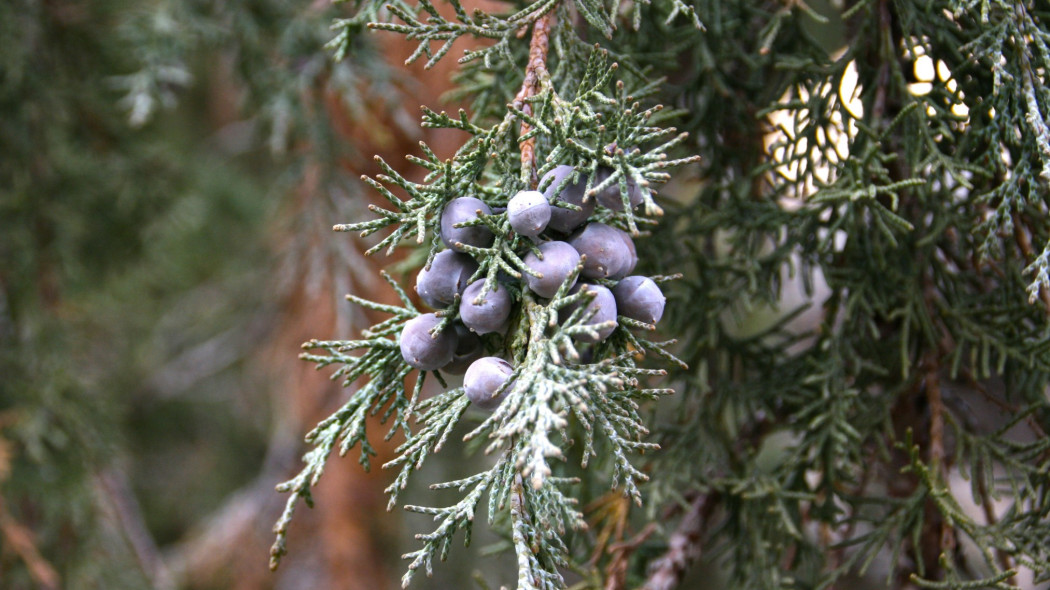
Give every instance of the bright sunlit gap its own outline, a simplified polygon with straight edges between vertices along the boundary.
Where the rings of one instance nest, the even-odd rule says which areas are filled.
[[[771,112],[768,118],[773,130],[765,136],[765,150],[778,164],[772,173],[794,185],[794,194],[786,195],[782,203],[785,207],[796,207],[802,203],[797,201],[810,195],[820,186],[835,181],[834,172],[836,165],[848,158],[850,142],[857,132],[856,120],[862,118],[864,110],[860,97],[856,64],[852,60],[846,67],[836,89],[832,81],[827,81],[812,88],[798,86],[785,93],[780,100],[784,108]],[[831,111],[827,116],[814,120],[808,108],[789,108],[792,102],[809,103],[814,94],[820,98]],[[810,134],[816,145],[810,147]],[[819,121],[823,122],[815,129],[811,128]]]
[[[922,96],[929,94],[933,90],[935,81],[943,85],[955,99],[952,104],[951,109],[952,114],[961,118],[968,118],[970,108],[962,101],[965,97],[964,93],[958,89],[958,84],[944,60],[935,60],[927,55],[921,45],[912,49],[916,56],[913,66],[914,75],[917,81],[908,85],[909,90],[913,95]],[[927,112],[932,116],[936,113],[932,107],[927,107]]]
[[[850,60],[837,83],[837,95],[831,96],[836,80],[829,80],[811,87],[796,86],[784,93],[779,102],[784,107],[769,113],[768,118],[772,131],[765,136],[764,145],[767,153],[777,163],[772,172],[777,177],[793,185],[792,190],[781,199],[782,206],[795,209],[821,186],[834,182],[836,165],[849,157],[850,145],[857,132],[856,121],[864,118],[864,108],[855,60]],[[952,98],[950,110],[964,126],[968,123],[969,107],[964,103],[965,96],[945,62],[930,57],[923,46],[916,44],[904,52],[905,57],[912,60],[914,76],[917,81],[908,84],[908,91],[920,98],[931,93],[937,85],[942,86]],[[830,112],[826,116],[814,118],[807,107],[797,108],[798,103],[808,104],[815,93]],[[932,106],[927,106],[928,115],[937,114]],[[810,146],[811,138],[816,145]]]

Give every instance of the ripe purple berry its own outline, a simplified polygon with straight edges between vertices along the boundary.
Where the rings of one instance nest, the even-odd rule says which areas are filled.
[[[509,200],[507,208],[508,219],[511,226],[516,232],[524,236],[535,237],[546,228],[551,218],[551,208],[547,199],[543,194],[537,191],[520,191]]]
[[[612,290],[620,315],[650,324],[655,324],[660,321],[665,307],[666,299],[655,282],[650,278],[642,276],[628,276],[619,282]]]
[[[595,208],[595,198],[585,198],[587,178],[582,176],[575,182],[569,184],[557,194],[557,200],[552,199],[560,185],[573,175],[574,167],[560,164],[541,178],[539,186],[546,187],[543,193],[548,202],[552,203],[551,216],[548,227],[567,234],[586,221]],[[579,211],[557,206],[559,202],[569,203],[581,207]]]
[[[576,339],[585,342],[596,342],[604,340],[614,331],[617,325],[617,304],[613,293],[607,288],[601,285],[585,284],[580,284],[572,291],[589,291],[595,294],[586,305],[582,313],[583,325],[595,326],[611,321],[613,324],[597,329],[597,338],[587,334],[580,334],[575,336]]]
[[[527,273],[522,273],[529,288],[538,295],[549,298],[554,296],[560,286],[573,271],[579,263],[580,259],[579,253],[568,243],[559,241],[545,242],[539,245],[539,250],[542,255],[542,260],[533,252],[529,252],[523,260],[526,266],[542,276],[537,277]]]
[[[400,336],[400,347],[403,358],[412,367],[422,370],[436,370],[447,364],[452,358],[457,343],[455,331],[447,328],[434,337],[429,332],[442,321],[433,313],[426,313],[409,320],[405,323]]]
[[[587,256],[581,273],[583,277],[592,279],[605,278],[618,279],[627,275],[634,267],[637,261],[632,239],[622,230],[600,223],[592,222],[572,235],[568,241],[580,255]]]
[[[469,255],[447,250],[443,250],[436,255],[432,261],[429,270],[425,267],[418,273],[416,281],[416,291],[424,302],[431,307],[436,309],[445,307],[453,302],[457,294],[462,294],[467,285],[470,278],[477,269],[479,264]]]
[[[440,370],[444,372],[457,375],[463,374],[471,364],[482,356],[484,349],[480,337],[458,322],[454,327],[457,338],[457,344],[451,361]]]
[[[607,208],[618,212],[624,210],[622,197],[620,191],[619,179],[605,189],[599,192],[596,196],[598,203]],[[634,209],[643,201],[643,195],[641,190],[634,181],[634,179],[629,177],[626,182],[628,195],[631,208]],[[612,169],[602,167],[598,170],[594,185],[596,186],[607,179],[613,173]]]
[[[466,371],[463,382],[466,394],[471,403],[483,410],[493,410],[499,405],[509,392],[510,386],[506,387],[498,397],[493,396],[507,381],[513,372],[512,366],[506,361],[497,357],[483,357],[473,362]]]
[[[638,258],[635,246],[629,234],[621,231],[620,235],[627,249],[628,254],[625,265],[618,277],[611,277],[614,278],[621,278],[630,274],[635,268],[638,262]]]
[[[441,215],[440,224],[440,233],[442,241],[450,248],[457,251],[463,250],[455,245],[460,242],[461,244],[484,248],[492,244],[494,240],[494,235],[486,225],[479,225],[464,227],[453,227],[456,224],[476,219],[478,211],[486,215],[491,214],[491,209],[479,199],[471,197],[461,197],[452,200],[447,203]]]
[[[494,288],[481,296],[485,281],[479,280],[471,284],[465,289],[460,304],[460,318],[465,326],[478,334],[482,334],[499,331],[505,324],[511,311],[512,303],[509,291],[497,282]]]

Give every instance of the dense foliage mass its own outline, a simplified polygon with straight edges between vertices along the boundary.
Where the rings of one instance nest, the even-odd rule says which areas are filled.
[[[496,462],[476,475],[434,487],[460,489],[463,499],[448,508],[407,507],[434,516],[438,525],[411,554],[404,584],[447,552],[457,530],[469,535],[478,512],[509,537],[518,561],[518,588],[561,588],[570,569],[599,586],[673,587],[701,547],[717,556],[734,587],[825,587],[847,576],[879,575],[891,584],[1009,586],[1023,576],[1048,576],[1048,333],[1047,210],[1047,100],[1042,74],[1050,61],[1043,10],[1031,3],[869,1],[818,9],[802,3],[540,1],[493,14],[453,3],[448,14],[425,2],[360,3],[333,44],[339,53],[362,22],[419,43],[413,57],[433,66],[462,35],[483,40],[465,51],[456,80],[470,107],[454,115],[425,110],[423,126],[456,128],[470,136],[452,159],[408,156],[430,173],[419,184],[390,171],[367,181],[390,201],[375,219],[336,227],[366,235],[392,228],[372,251],[413,241],[434,265],[451,249],[470,256],[470,286],[439,302],[421,337],[413,303],[379,308],[393,315],[357,341],[311,342],[306,359],[342,367],[334,375],[349,384],[368,376],[342,409],[307,437],[315,446],[303,474],[282,489],[306,497],[330,450],[365,444],[362,417],[383,407],[406,439],[390,466],[401,470],[388,492],[393,505],[409,476],[452,435],[471,404],[496,395],[495,411],[465,437],[486,439]],[[481,335],[487,356],[468,368],[465,390],[440,380],[445,358],[417,363],[396,344],[439,348],[458,320]],[[671,359],[674,413],[651,412],[656,371],[637,364],[645,353]],[[643,276],[622,280],[634,266],[624,245],[639,237],[641,266],[684,277],[658,286]],[[649,511],[583,514],[580,508],[620,496],[646,502]],[[679,340],[669,348],[642,337],[663,312],[663,288],[670,300],[665,332]],[[659,514],[683,515],[676,529],[629,531]],[[619,304],[607,287],[624,297],[644,287],[660,309]],[[698,155],[675,186],[660,189],[670,167]],[[432,375],[445,392],[423,402],[418,394]],[[530,190],[544,193],[534,222]],[[506,290],[511,293],[483,310],[472,308]],[[274,556],[285,552],[281,520]],[[594,286],[572,291],[573,283],[586,277]],[[425,372],[407,388],[412,366]],[[627,452],[660,449],[639,459]]]

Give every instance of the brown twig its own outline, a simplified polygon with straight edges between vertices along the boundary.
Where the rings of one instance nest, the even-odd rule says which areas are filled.
[[[892,29],[892,17],[890,12],[888,0],[881,0],[878,5],[879,15],[879,22],[881,58],[878,67],[878,75],[872,109],[874,121],[880,121],[885,114],[887,99],[887,90],[891,75],[889,57],[895,54],[894,40]]]
[[[528,61],[522,86],[514,100],[515,107],[530,115],[532,111],[531,106],[526,100],[536,95],[545,82],[549,77],[549,73],[546,67],[546,61],[549,49],[549,37],[555,14],[551,11],[545,14],[535,22],[530,43]],[[535,138],[528,138],[520,141],[520,147],[522,168],[530,170],[530,185],[534,187],[536,183],[535,164]],[[529,123],[522,121],[520,131],[520,136],[525,136],[530,130]]]
[[[977,392],[987,401],[994,405],[1007,416],[1012,416],[1022,412],[1020,408],[1001,399],[989,391],[987,387],[980,383],[970,369],[964,366],[959,368],[959,372],[967,382],[970,387]],[[1041,438],[1047,438],[1047,433],[1033,416],[1029,413],[1025,418],[1025,422],[1035,435]]]
[[[649,576],[642,590],[672,590],[680,584],[688,568],[701,554],[700,542],[705,523],[709,518],[715,504],[709,495],[700,495],[692,501],[688,510],[669,539],[668,547],[664,555],[652,563]]]
[[[96,487],[103,510],[108,512],[131,549],[141,569],[150,581],[152,586],[159,590],[174,589],[175,585],[161,557],[156,544],[146,526],[138,503],[123,472],[114,466],[96,474]]]
[[[29,575],[39,587],[45,590],[57,590],[60,586],[60,579],[56,570],[40,553],[35,544],[32,531],[28,528],[15,520],[7,511],[0,495],[0,535],[4,541],[4,545],[10,547],[22,560],[26,565]]]
[[[588,526],[597,533],[595,543],[595,547],[589,561],[591,565],[596,565],[603,555],[611,552],[610,546],[622,539],[625,531],[630,510],[630,501],[618,490],[614,489],[604,494],[587,506],[586,511],[589,515]]]
[[[974,474],[976,483],[978,487],[977,492],[981,497],[981,505],[986,521],[986,525],[993,527],[997,524],[997,519],[984,478]],[[995,553],[1000,567],[1005,571],[1014,569],[1014,565],[1010,556],[1003,547],[996,546]],[[1011,586],[1016,585],[1015,576],[1011,576],[1004,581]]]
[[[939,365],[932,355],[927,358],[926,366],[925,385],[926,395],[930,405],[930,424],[929,428],[930,444],[929,458],[932,468],[940,474],[942,470],[945,456],[944,443],[944,416],[945,408],[941,393],[939,377]]]
[[[941,393],[939,376],[940,366],[935,354],[931,354],[924,363],[926,371],[925,378],[925,388],[927,399],[930,405],[930,421],[929,430],[930,444],[929,459],[933,472],[947,487],[947,467],[945,463],[944,430],[944,414],[946,410]],[[947,553],[954,549],[956,543],[953,529],[945,518],[941,523],[938,541],[939,553]]]
[[[1034,250],[1032,246],[1025,226],[1019,216],[1014,215],[1013,224],[1015,241],[1025,257],[1026,264],[1035,258]],[[1049,314],[1050,312],[1050,291],[1040,286],[1039,295]]]
[[[657,530],[656,522],[649,522],[642,530],[629,540],[618,542],[610,546],[608,552],[613,556],[605,570],[605,576],[606,580],[604,590],[621,590],[626,588],[627,573],[631,555]]]

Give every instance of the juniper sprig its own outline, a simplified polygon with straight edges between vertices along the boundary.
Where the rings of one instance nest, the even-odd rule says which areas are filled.
[[[655,201],[655,186],[669,180],[668,169],[695,159],[668,157],[687,136],[652,123],[661,107],[641,105],[655,87],[633,67],[625,79],[600,45],[587,48],[584,62],[575,64],[581,45],[552,43],[556,19],[569,17],[562,2],[543,0],[509,16],[469,15],[454,2],[455,21],[446,20],[425,0],[415,7],[396,2],[385,7],[404,24],[373,22],[370,28],[403,34],[420,43],[409,62],[426,55],[428,68],[442,58],[460,35],[498,39],[496,44],[468,53],[463,61],[482,60],[490,69],[497,58],[520,69],[520,90],[497,118],[484,106],[475,117],[461,109],[456,117],[424,107],[422,126],[464,131],[470,136],[451,158],[443,161],[424,143],[421,157],[408,157],[427,172],[422,182],[411,182],[378,157],[383,174],[363,180],[383,196],[390,207],[369,206],[376,218],[335,226],[336,230],[370,235],[389,230],[367,252],[391,251],[406,241],[426,250],[428,266],[444,243],[478,262],[470,282],[482,281],[482,289],[469,288],[461,296],[476,304],[509,290],[516,307],[504,337],[488,339],[489,350],[508,357],[514,369],[496,394],[504,397],[489,417],[464,436],[488,440],[484,452],[498,456],[493,466],[467,478],[433,486],[465,492],[459,501],[446,508],[405,506],[410,511],[433,515],[438,525],[432,532],[417,536],[423,547],[403,556],[410,562],[402,583],[408,585],[419,568],[430,574],[434,557],[445,559],[455,532],[463,531],[469,544],[474,517],[487,493],[489,522],[506,523],[519,562],[518,587],[553,589],[565,586],[560,569],[574,560],[560,534],[586,529],[575,498],[562,487],[576,480],[554,475],[553,462],[564,463],[577,430],[582,436],[581,469],[600,464],[609,470],[607,485],[642,504],[640,484],[649,478],[628,457],[659,447],[642,439],[649,432],[640,414],[641,404],[670,392],[646,385],[664,371],[637,368],[637,358],[650,348],[665,356],[665,349],[631,334],[629,328],[653,329],[643,322],[595,320],[597,288],[569,293],[584,266],[585,256],[549,299],[537,297],[523,281],[543,275],[525,262],[530,255],[543,257],[536,238],[515,232],[504,209],[520,190],[546,190],[554,207],[581,210],[557,196],[582,189],[582,203],[604,202],[591,217],[638,235],[640,224],[653,225],[663,209]],[[321,366],[339,366],[333,377],[349,384],[364,376],[369,380],[352,394],[350,401],[307,437],[317,447],[307,455],[305,471],[279,489],[292,492],[272,553],[274,567],[284,550],[284,530],[299,497],[306,500],[338,438],[340,454],[360,444],[364,466],[373,451],[366,438],[364,417],[381,410],[406,437],[386,466],[400,471],[388,490],[391,508],[415,471],[452,436],[469,406],[463,388],[452,388],[421,404],[416,402],[428,371],[421,375],[412,394],[404,390],[409,368],[397,351],[401,326],[417,313],[403,290],[397,289],[405,308],[372,303],[351,295],[354,302],[394,316],[366,331],[366,340],[306,343],[322,353],[302,355]],[[465,314],[458,295],[432,333]],[[542,183],[538,180],[558,165],[574,166],[574,172],[563,179]],[[533,29],[523,64],[514,48],[522,43],[515,33],[528,25]],[[340,21],[336,46],[343,44],[351,21]],[[606,23],[600,30],[610,32],[609,19],[592,12],[587,20]],[[430,41],[443,41],[440,49],[431,52]],[[481,320],[462,317],[468,327]]]

